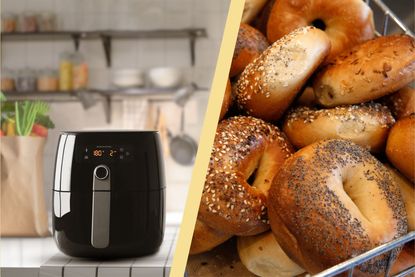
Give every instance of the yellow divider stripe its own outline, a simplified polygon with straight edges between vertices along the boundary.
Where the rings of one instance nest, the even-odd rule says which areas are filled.
[[[213,80],[203,126],[200,138],[198,150],[191,181],[177,245],[170,274],[170,277],[183,277],[195,224],[199,207],[200,199],[204,183],[209,161],[219,116],[228,77],[233,54],[245,1],[246,0],[232,0],[229,9],[215,72]]]

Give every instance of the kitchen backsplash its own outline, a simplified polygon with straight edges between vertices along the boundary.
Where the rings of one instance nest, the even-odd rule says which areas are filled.
[[[89,86],[96,88],[105,88],[109,86],[111,69],[126,68],[135,68],[146,69],[159,66],[173,66],[183,68],[187,82],[193,81],[201,87],[209,88],[213,75],[229,4],[229,1],[221,0],[206,1],[202,0],[72,0],[2,0],[1,7],[2,13],[12,13],[19,14],[25,11],[40,12],[52,12],[56,14],[59,30],[114,30],[161,29],[198,27],[207,29],[207,37],[196,40],[196,66],[190,66],[190,54],[188,39],[112,40],[112,68],[106,68],[104,51],[100,41],[81,41],[79,50],[84,55],[90,71]],[[99,103],[86,111],[79,102],[51,104],[51,116],[57,128],[50,131],[45,152],[45,193],[49,200],[52,183],[57,137],[61,130],[102,129],[122,129],[133,125],[130,120],[143,120],[141,101],[136,100],[138,108],[134,109],[134,103],[124,104],[118,101],[112,104],[112,123],[106,123],[103,104]],[[74,50],[73,42],[69,40],[64,41],[38,41],[14,42],[10,41],[2,43],[2,67],[15,69],[29,67],[36,69],[58,67],[61,52]],[[182,210],[191,174],[192,167],[179,166],[168,156],[165,160],[167,188],[167,210]],[[197,92],[186,107],[187,120],[186,130],[198,141],[208,97],[208,89]],[[179,132],[179,108],[173,103],[166,102],[160,105],[167,119],[167,125],[173,133]],[[179,198],[184,201],[174,200]]]

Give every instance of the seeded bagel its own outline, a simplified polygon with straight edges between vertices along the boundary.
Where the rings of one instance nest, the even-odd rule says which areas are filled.
[[[366,148],[370,151],[375,152],[379,152],[384,150],[389,130],[395,121],[387,107],[377,103],[368,103],[368,104],[341,106],[329,109],[319,109],[307,107],[297,107],[289,112],[283,126],[283,131],[288,137],[291,143],[297,148],[301,148],[320,140],[327,139],[346,139]]]
[[[415,79],[415,42],[413,38],[407,35],[394,35],[380,37],[366,42],[355,47],[341,54],[318,74],[313,85],[317,100],[317,102],[326,107],[331,107],[346,104],[356,104],[365,102],[376,99],[396,91],[405,86]]]
[[[202,194],[198,217],[201,221],[217,231],[233,235],[254,235],[269,229],[266,207],[266,200],[269,187],[273,178],[281,165],[292,153],[292,147],[286,140],[285,136],[273,125],[252,117],[238,116],[221,121],[218,126],[204,188]],[[253,174],[255,178],[251,185],[247,182]]]
[[[293,101],[295,97],[312,73],[317,68],[327,55],[330,48],[330,43],[326,35],[319,29],[312,27],[305,27],[296,30],[275,42],[256,59],[245,68],[236,84],[236,99],[239,107],[248,114],[266,120],[271,121],[278,120]]]
[[[310,273],[315,274],[323,270],[340,263],[397,238],[407,233],[407,221],[404,203],[398,187],[388,170],[365,149],[351,142],[344,140],[325,140],[310,145],[297,152],[286,161],[274,179],[269,192],[268,209],[271,227],[273,232],[281,246],[290,258]],[[372,276],[385,272],[389,254],[385,254],[370,260],[355,269],[355,273]],[[398,249],[392,252],[392,262],[399,253]]]

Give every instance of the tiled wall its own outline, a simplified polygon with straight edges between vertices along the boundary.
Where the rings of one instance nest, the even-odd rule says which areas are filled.
[[[59,28],[69,30],[118,29],[128,30],[143,29],[205,27],[209,37],[198,40],[196,44],[196,66],[190,67],[189,40],[174,39],[132,40],[113,41],[112,50],[113,68],[147,68],[166,65],[180,67],[185,71],[187,81],[195,81],[199,86],[209,88],[213,74],[228,9],[229,1],[222,0],[56,0],[2,0],[2,12],[20,13],[24,11],[32,11],[36,12],[51,11],[57,13]],[[45,156],[45,186],[46,196],[49,200],[53,173],[53,164],[58,133],[62,130],[97,129],[114,129],[126,128],[125,120],[136,117],[139,121],[144,115],[139,108],[131,113],[131,106],[127,115],[122,102],[113,103],[112,115],[113,119],[109,125],[105,120],[104,110],[101,103],[87,110],[83,109],[79,102],[72,103],[51,103],[51,115],[56,125],[56,129],[50,131]],[[38,42],[28,41],[24,42],[2,42],[2,67],[15,68],[30,67],[34,68],[57,67],[60,53],[66,50],[73,51],[73,43],[69,41]],[[174,163],[170,157],[166,157],[167,205],[167,210],[179,210],[183,208],[188,185],[190,180],[192,167],[184,167]],[[108,87],[111,69],[106,67],[103,49],[100,41],[81,41],[80,51],[84,54],[90,68],[90,86],[100,88]],[[199,135],[209,91],[198,92],[185,108],[188,119],[186,126],[187,131],[197,140]],[[167,125],[174,134],[179,131],[179,109],[172,103],[160,104],[167,119]]]

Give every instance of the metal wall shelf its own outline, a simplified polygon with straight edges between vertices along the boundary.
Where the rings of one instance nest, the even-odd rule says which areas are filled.
[[[30,91],[26,92],[10,91],[2,91],[6,97],[7,101],[42,101],[54,103],[65,102],[80,102],[86,110],[99,102],[103,102],[107,123],[111,122],[112,101],[122,101],[130,97],[144,97],[151,102],[162,102],[173,101],[177,92],[182,89],[182,87],[174,88],[160,88],[144,87],[146,88],[110,89],[98,89],[92,88],[84,90],[70,91]],[[208,88],[195,87],[197,91],[208,91]]]
[[[110,68],[112,62],[111,53],[112,39],[169,39],[176,38],[189,39],[190,54],[191,60],[191,65],[195,65],[195,45],[196,39],[200,38],[207,37],[206,29],[202,28],[190,28],[186,29],[170,29],[148,30],[102,30],[80,31],[64,31],[42,32],[23,32],[1,33],[1,41],[16,41],[39,40],[63,40],[72,39],[76,50],[78,50],[81,39],[82,40],[100,39],[103,46],[107,64]]]

